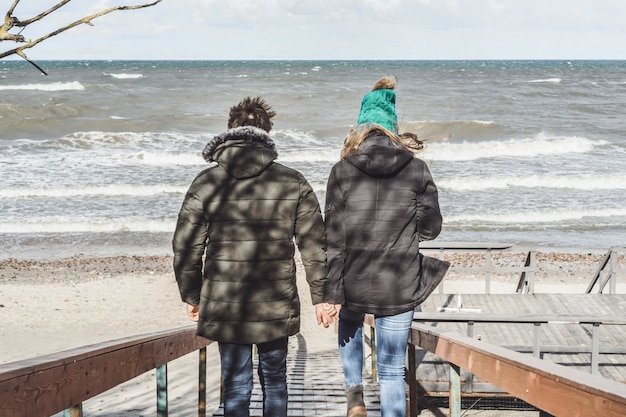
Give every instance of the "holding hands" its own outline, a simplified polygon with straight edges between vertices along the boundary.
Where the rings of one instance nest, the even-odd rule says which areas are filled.
[[[320,303],[315,305],[316,314],[317,320],[318,325],[321,324],[326,328],[336,320],[338,320],[339,316],[339,312],[341,308],[341,304]]]

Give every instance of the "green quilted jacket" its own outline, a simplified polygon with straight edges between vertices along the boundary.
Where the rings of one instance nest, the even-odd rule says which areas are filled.
[[[300,304],[296,284],[296,267],[294,256],[296,243],[301,256],[314,305],[322,302],[326,262],[324,226],[317,198],[308,182],[298,171],[274,162],[277,155],[273,141],[265,131],[252,127],[241,127],[228,130],[210,140],[203,152],[205,159],[216,164],[201,172],[193,181],[182,204],[173,241],[174,269],[182,300],[191,305],[200,305],[198,334],[208,339],[233,343],[261,343],[293,335],[300,330]]]

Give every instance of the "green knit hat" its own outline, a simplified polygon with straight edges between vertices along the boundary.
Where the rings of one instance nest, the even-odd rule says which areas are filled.
[[[376,82],[372,91],[368,92],[362,99],[361,108],[358,120],[358,124],[362,124],[375,123],[397,134],[398,130],[397,116],[395,107],[396,95],[394,90],[396,82],[395,77],[383,77]]]

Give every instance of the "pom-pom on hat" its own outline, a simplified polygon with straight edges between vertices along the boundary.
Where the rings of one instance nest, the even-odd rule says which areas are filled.
[[[365,95],[362,100],[360,112],[358,119],[358,124],[367,124],[372,123],[377,124],[397,134],[398,130],[397,116],[395,107],[396,95],[394,89],[396,85],[396,78],[393,76],[386,76],[378,79],[372,90]]]

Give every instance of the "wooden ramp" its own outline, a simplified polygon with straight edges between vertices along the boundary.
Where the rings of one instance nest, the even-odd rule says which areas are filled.
[[[598,373],[603,377],[626,383],[626,325],[602,325],[596,330],[592,324],[571,323],[552,321],[544,324],[503,322],[495,323],[473,323],[472,337],[494,344],[532,355],[535,332],[540,332],[540,358],[588,373],[592,371],[591,352],[593,331],[600,331]],[[626,294],[536,294],[532,295],[510,294],[465,294],[459,295],[433,294],[422,306],[422,312],[432,313],[444,310],[448,313],[458,312],[459,316],[468,315],[517,315],[520,319],[524,316],[566,317],[571,316],[598,316],[626,322]],[[418,365],[417,376],[421,392],[433,395],[447,391],[449,367],[433,354],[418,350],[416,356]],[[498,393],[498,389],[479,380],[473,375],[463,375],[465,393],[474,395]],[[432,326],[457,332],[466,336],[468,327],[467,322],[431,322]]]
[[[287,362],[287,375],[289,402],[288,407],[288,416],[299,417],[321,416],[346,417],[346,402],[343,385],[344,379],[339,354],[337,348],[327,351],[311,354],[307,352],[306,340],[299,334],[289,339],[289,352]],[[363,374],[364,395],[369,417],[380,417],[379,393],[377,384],[372,384],[370,375]],[[254,417],[263,417],[262,402],[262,393],[256,370],[255,362],[254,378],[254,385],[250,410],[250,415]],[[225,416],[221,406],[212,416],[217,417]]]

